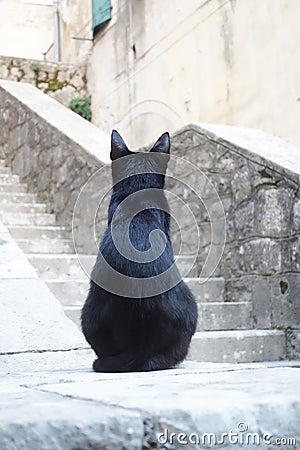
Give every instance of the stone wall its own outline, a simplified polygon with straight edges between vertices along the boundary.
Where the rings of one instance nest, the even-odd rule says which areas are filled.
[[[81,188],[97,170],[105,166],[109,161],[109,153],[110,149],[109,136],[102,132],[93,125],[32,86],[25,84],[0,80],[0,158],[4,158],[14,173],[18,174],[23,182],[27,183],[30,191],[37,193],[41,200],[48,203],[49,212],[54,212],[57,218],[57,222],[64,225],[71,231],[73,220],[74,232],[79,229],[80,233],[77,233],[77,249],[81,252],[96,252],[95,243],[91,244],[90,240],[93,236],[94,215],[96,199],[94,195],[102,184],[110,185],[110,170],[95,175],[88,188],[81,196],[79,211],[77,215],[73,218],[73,210]],[[104,216],[102,220],[107,221]]]
[[[299,22],[300,6],[298,0],[195,0],[183,1],[165,0],[124,1],[112,0],[112,18],[103,31],[96,35],[90,62],[88,79],[93,96],[93,119],[95,124],[106,131],[117,123],[127,137],[129,144],[136,147],[152,140],[166,129],[173,131],[179,129],[178,120],[183,125],[190,122],[223,123],[246,127],[257,127],[269,133],[281,136],[300,146],[300,89],[299,84],[300,58],[295,57],[300,45],[300,31]],[[251,37],[255,28],[255,40]]]
[[[277,328],[289,330],[289,347],[290,356],[299,357],[300,303],[300,199],[299,188],[300,150],[278,138],[273,137],[257,130],[207,125],[190,125],[174,134],[172,144],[173,154],[181,156],[195,165],[195,169],[180,179],[191,185],[199,176],[199,167],[207,177],[207,185],[202,188],[202,202],[211,208],[211,190],[206,187],[211,183],[216,188],[225,210],[226,226],[226,241],[221,261],[213,275],[225,277],[225,301],[231,302],[242,301],[252,301],[254,326],[261,329]],[[170,182],[168,187],[186,200],[195,215],[200,233],[200,249],[197,260],[198,275],[200,274],[212,240],[210,229],[210,220],[220,225],[220,232],[224,224],[220,221],[220,217],[212,215],[209,220],[205,207],[197,202],[194,192],[183,188],[181,183]],[[195,248],[194,240],[191,236],[190,223],[183,234],[183,246],[192,253]],[[218,236],[214,236],[211,254],[219,255],[218,248]],[[172,209],[176,212],[177,207],[175,202]]]
[[[88,95],[86,72],[86,64],[77,65],[73,65],[44,61],[35,60],[4,56],[0,56],[0,79],[4,79],[9,80],[29,83],[40,89],[45,93],[54,98],[68,107],[71,99],[75,97],[83,97]]]

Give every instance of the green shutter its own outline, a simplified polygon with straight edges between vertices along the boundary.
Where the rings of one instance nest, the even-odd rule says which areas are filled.
[[[92,26],[93,30],[100,25],[104,24],[111,19],[111,9],[112,9],[110,0],[92,0]]]

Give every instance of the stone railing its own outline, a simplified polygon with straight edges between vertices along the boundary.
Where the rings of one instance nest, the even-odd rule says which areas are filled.
[[[225,277],[225,301],[253,301],[254,327],[262,329],[276,328],[287,330],[288,344],[288,353],[290,357],[300,357],[300,300],[299,296],[300,280],[300,199],[299,186],[300,164],[300,150],[284,141],[257,130],[215,125],[191,124],[175,133],[172,140],[173,154],[183,157],[195,165],[195,170],[186,175],[187,185],[199,176],[199,167],[216,189],[224,206],[226,221],[226,242],[221,260],[213,276]],[[187,190],[183,196],[194,212],[200,232],[200,248],[197,264],[200,273],[210,245],[209,222],[205,207],[195,207],[194,193]],[[194,243],[187,229],[185,246],[190,244],[192,252]],[[183,188],[176,184],[172,187],[179,196],[183,194]],[[203,200],[204,204],[210,201],[210,197],[205,195],[206,189],[204,188]],[[218,221],[218,216],[210,219]]]
[[[69,106],[71,99],[75,97],[83,97],[88,95],[86,69],[86,64],[76,65],[72,65],[45,61],[31,60],[20,58],[4,56],[0,56],[0,79],[4,79],[8,80],[28,83],[33,85],[60,102],[66,106]]]
[[[48,203],[49,211],[56,214],[57,222],[64,225],[71,231],[74,206],[82,187],[95,171],[109,162],[110,140],[108,136],[93,125],[31,85],[1,80],[0,85],[0,158],[5,158],[14,173],[18,174],[23,182],[27,183],[30,191],[38,194],[41,200]],[[81,196],[80,209],[74,220],[74,231],[80,228],[76,241],[79,251],[95,253],[95,244],[90,243],[89,236],[93,236],[95,201],[95,193],[103,183],[110,184],[110,171],[105,171],[94,177],[86,190]],[[101,219],[106,222],[106,217]]]
[[[300,357],[300,302],[299,297],[300,275],[300,200],[299,196],[300,150],[280,139],[255,130],[214,125],[192,124],[174,133],[172,139],[172,154],[182,157],[193,165],[188,171],[184,170],[180,177],[181,182],[168,179],[167,188],[185,201],[193,211],[200,233],[200,246],[197,259],[198,275],[203,275],[202,270],[211,242],[210,219],[220,226],[220,236],[214,236],[212,257],[223,255],[213,275],[225,277],[225,302],[251,301],[253,305],[253,320],[255,328],[264,329],[277,328],[286,330],[289,357]],[[109,161],[109,137],[92,125],[31,86],[6,81],[0,83],[0,157],[4,157],[13,170],[28,184],[30,191],[37,192],[42,200],[47,201],[51,210],[56,213],[58,222],[71,228],[74,206],[82,187],[98,169],[102,169]],[[74,226],[79,251],[96,253],[95,243],[92,239],[96,212],[101,190],[111,185],[109,166],[93,177],[77,203]],[[213,185],[220,198],[225,211],[226,227],[226,240],[224,248],[219,240],[224,222],[216,212],[209,219],[205,205],[214,210],[215,199],[205,184],[201,188],[201,202],[194,192],[182,184],[190,185],[200,183],[199,170],[204,174],[209,184]],[[192,253],[196,244],[191,223],[185,223],[183,231],[183,243],[184,253]],[[96,216],[97,225],[103,227],[106,221],[106,212]],[[170,208],[176,212],[180,206],[174,201]],[[176,246],[178,239],[174,230],[174,241]]]

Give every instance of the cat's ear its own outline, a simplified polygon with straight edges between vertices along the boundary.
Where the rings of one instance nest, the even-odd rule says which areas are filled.
[[[156,152],[169,154],[170,152],[170,136],[168,132],[164,132],[166,133],[163,133],[153,146],[150,151],[152,152]]]
[[[116,130],[113,130],[111,134],[111,148],[110,157],[112,161],[113,161],[119,158],[127,155],[131,153],[130,152],[127,147],[124,141],[120,135]]]

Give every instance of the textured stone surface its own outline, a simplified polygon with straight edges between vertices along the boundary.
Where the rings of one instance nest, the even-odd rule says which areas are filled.
[[[162,449],[170,448],[178,450],[186,446],[179,442],[185,437],[178,435],[184,432],[188,437],[192,433],[205,441],[199,441],[199,447],[233,448],[233,442],[226,435],[225,442],[220,443],[222,433],[238,433],[239,439],[234,448],[242,449],[245,445],[239,441],[247,433],[239,430],[243,423],[248,434],[256,433],[260,449],[270,448],[277,438],[291,438],[297,440],[282,447],[290,449],[296,448],[300,438],[300,393],[295,387],[299,385],[300,377],[299,365],[295,362],[289,364],[281,363],[249,364],[232,365],[228,364],[203,364],[186,362],[180,368],[149,373],[113,374],[94,374],[83,366],[71,369],[20,373],[8,375],[2,372],[0,376],[0,399],[2,407],[0,411],[0,442],[2,450],[15,450],[19,448],[49,450],[99,449],[108,450],[143,450],[151,448]],[[219,445],[209,444],[203,433],[212,433]],[[164,433],[169,436],[174,432],[173,443],[165,442]],[[269,434],[269,445],[262,440],[263,434]],[[191,444],[186,448],[195,448]]]
[[[82,97],[87,95],[86,65],[80,65],[78,66],[46,61],[40,61],[4,56],[0,56],[0,78],[8,80],[29,83],[40,89],[44,92],[62,103],[66,106],[69,106],[70,100],[75,97]]]
[[[71,321],[67,319],[59,303],[44,283],[37,276],[35,271],[19,248],[13,241],[5,227],[1,223],[0,234],[0,301],[1,305],[0,326],[0,354],[7,355],[14,353],[66,350],[87,347],[84,339],[78,329]]]
[[[189,359],[198,361],[221,362],[228,362],[232,363],[239,362],[257,362],[282,360],[286,358],[286,342],[285,333],[280,330],[260,330],[255,329],[251,330],[214,331],[197,332],[193,338],[189,354]]]
[[[58,223],[63,224],[70,230],[73,220],[77,243],[80,251],[87,251],[95,253],[94,232],[94,216],[101,198],[101,189],[106,186],[110,187],[110,170],[105,170],[105,164],[109,162],[109,153],[110,149],[109,136],[99,130],[91,124],[30,85],[5,81],[0,81],[0,126],[2,131],[0,141],[1,152],[7,163],[12,169],[27,184],[30,191],[38,194],[39,198],[48,204],[50,212],[56,213]],[[79,191],[96,171],[104,167],[100,174],[93,177],[87,190],[83,192],[78,201]],[[26,186],[18,185],[19,192],[26,192]],[[73,215],[74,205],[77,200],[77,207],[75,216]],[[7,192],[9,187],[5,186],[2,190]],[[96,198],[92,197],[96,192],[100,195]],[[80,232],[76,232],[80,223]],[[16,190],[13,184],[10,189]]]
[[[193,292],[197,302],[222,302],[224,299],[224,278],[211,278],[206,280],[205,278],[201,279],[202,278],[187,278],[185,281],[189,287]]]
[[[198,324],[198,331],[223,330],[233,330],[250,329],[253,327],[252,302],[216,302],[214,303],[200,303],[198,306],[199,315]]]
[[[0,354],[0,364],[1,372],[6,372],[11,374],[16,373],[36,372],[40,371],[49,372],[55,372],[60,370],[81,371],[85,370],[90,372],[92,363],[94,359],[94,352],[90,349],[82,349],[74,350],[66,348],[62,350],[50,350],[42,351],[32,350],[28,351],[4,354]]]
[[[192,124],[174,133],[172,144],[173,153],[180,156],[183,150],[185,159],[201,168],[216,190],[224,207],[226,220],[226,242],[221,261],[213,275],[225,277],[224,300],[231,302],[253,302],[253,316],[254,326],[258,328],[299,328],[299,279],[300,259],[299,255],[300,211],[298,192],[300,170],[299,161],[299,149],[279,139],[256,130],[205,124]],[[200,247],[197,259],[199,275],[210,250],[210,244],[220,242],[222,223],[213,242],[209,227],[203,228],[203,223],[210,222],[204,208],[194,208],[193,212],[196,219],[200,236]],[[174,185],[178,196],[193,202],[193,193],[184,191],[180,184]],[[203,188],[202,195],[203,204],[211,204],[212,189]],[[213,244],[211,266],[217,262],[218,247]],[[190,254],[195,252],[195,243],[187,239]],[[194,171],[187,177],[192,180],[197,177],[197,167]]]
[[[128,450],[140,450],[143,433],[143,422],[139,413],[121,408],[95,404],[82,400],[60,398],[58,395],[32,391],[15,392],[11,386],[9,392],[2,396],[1,401],[2,406],[1,411],[0,442],[2,450],[14,450],[22,448],[30,450],[42,449],[47,450],[67,450],[97,448],[112,450],[117,450],[121,448]]]

